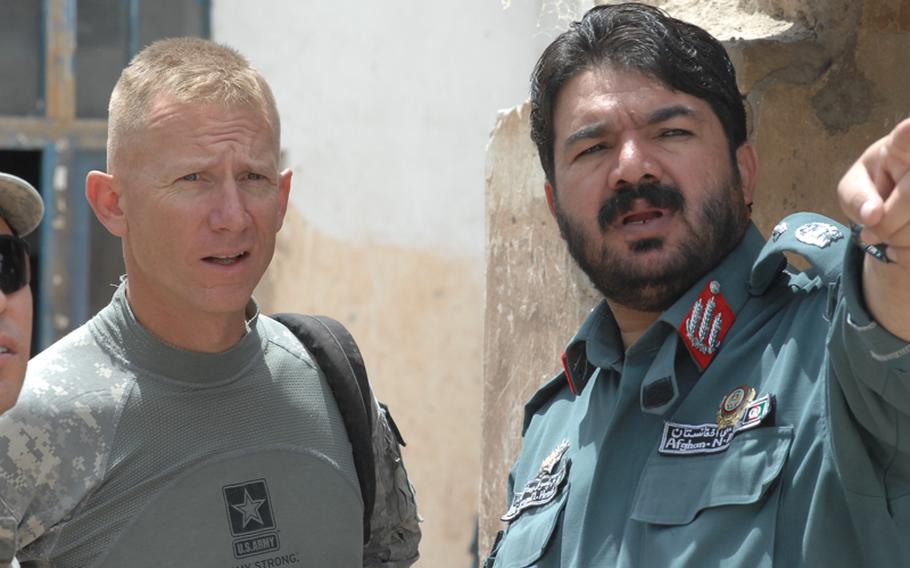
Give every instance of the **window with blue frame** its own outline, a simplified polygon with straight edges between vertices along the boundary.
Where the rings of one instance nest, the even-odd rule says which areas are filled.
[[[122,68],[138,50],[157,39],[179,36],[210,37],[210,0],[1,0],[0,5],[0,131],[0,170],[25,178],[41,191],[47,210],[42,226],[29,237],[32,255],[35,306],[33,354],[77,327],[107,303],[123,270],[120,243],[98,223],[84,199],[84,180],[88,170],[105,168],[106,115],[109,95]]]

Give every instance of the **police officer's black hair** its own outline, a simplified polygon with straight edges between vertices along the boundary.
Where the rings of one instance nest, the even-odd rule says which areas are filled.
[[[581,72],[604,67],[636,71],[658,80],[671,89],[689,94],[707,102],[722,123],[735,164],[735,152],[746,140],[746,116],[742,97],[737,87],[734,67],[722,45],[712,36],[701,28],[670,17],[663,10],[637,3],[594,7],[550,44],[537,62],[531,78],[531,139],[537,146],[541,163],[549,182],[555,187],[553,115],[558,94],[567,82]]]

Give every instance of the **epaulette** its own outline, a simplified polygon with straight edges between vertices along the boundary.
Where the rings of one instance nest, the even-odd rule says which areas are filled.
[[[750,294],[761,295],[782,272],[786,274],[789,287],[793,290],[807,293],[824,288],[837,281],[840,274],[846,249],[849,245],[850,235],[849,230],[839,223],[816,213],[800,212],[788,216],[775,226],[770,237],[753,265],[750,280]],[[799,255],[808,261],[811,267],[802,272],[786,270],[787,262],[784,252],[791,252]]]
[[[568,388],[565,372],[563,371],[539,388],[531,398],[524,406],[524,419],[522,429],[522,436],[524,436],[532,418],[537,412],[560,392]]]

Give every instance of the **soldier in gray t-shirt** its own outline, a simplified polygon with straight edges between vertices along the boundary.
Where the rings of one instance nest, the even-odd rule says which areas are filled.
[[[108,172],[90,172],[85,193],[99,221],[121,240],[127,273],[107,308],[34,359],[18,406],[0,419],[0,516],[11,529],[0,535],[0,565],[16,555],[22,566],[197,567],[409,566],[416,560],[420,535],[413,494],[384,414],[380,412],[373,441],[378,466],[376,504],[367,539],[363,533],[363,503],[347,431],[323,373],[294,334],[260,312],[251,295],[271,259],[288,202],[292,171],[279,171],[279,120],[272,92],[261,75],[237,52],[206,40],[183,38],[158,41],[139,53],[121,75],[111,97],[108,130]]]

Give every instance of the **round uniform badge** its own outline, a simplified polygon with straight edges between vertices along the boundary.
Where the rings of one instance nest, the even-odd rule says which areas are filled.
[[[740,385],[723,397],[719,406],[717,413],[717,422],[718,428],[724,428],[732,426],[740,420],[746,408],[755,398],[757,393],[755,389],[744,385]]]

